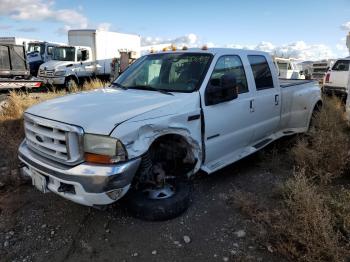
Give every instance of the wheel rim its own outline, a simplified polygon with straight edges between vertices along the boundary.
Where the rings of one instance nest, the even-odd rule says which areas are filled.
[[[142,191],[149,199],[156,199],[154,200],[161,199],[165,199],[171,197],[175,194],[175,187],[169,184],[165,184],[164,186],[155,188],[148,188]]]

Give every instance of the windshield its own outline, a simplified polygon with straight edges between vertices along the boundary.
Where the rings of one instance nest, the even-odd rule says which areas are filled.
[[[73,47],[55,47],[53,53],[53,60],[66,61],[75,61],[75,48]]]
[[[161,54],[153,54],[142,57],[129,67],[114,83],[125,88],[131,88],[159,90],[178,92],[191,92],[199,88],[212,58],[212,54],[190,53],[165,53]]]
[[[35,52],[39,52],[40,54],[44,54],[45,50],[45,46],[43,44],[35,43],[30,43],[28,44],[28,48],[27,52],[30,53]]]

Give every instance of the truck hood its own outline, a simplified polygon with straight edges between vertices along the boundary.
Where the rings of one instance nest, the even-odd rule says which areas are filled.
[[[29,108],[26,112],[37,116],[61,122],[82,127],[86,133],[109,135],[118,124],[136,117],[139,122],[140,119],[155,118],[176,113],[176,111],[181,110],[185,104],[195,106],[199,101],[198,96],[194,93],[176,93],[172,96],[153,91],[137,90],[122,90],[111,88],[105,88],[88,92],[83,92],[49,100]]]
[[[40,69],[44,69],[46,67],[47,70],[56,70],[60,69],[64,70],[67,66],[72,65],[76,62],[70,61],[65,61],[51,60],[47,62],[46,62],[40,66]]]

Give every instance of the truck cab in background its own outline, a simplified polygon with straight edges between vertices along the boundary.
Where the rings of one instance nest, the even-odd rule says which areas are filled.
[[[37,76],[40,65],[52,59],[53,51],[54,48],[57,47],[64,45],[64,44],[55,43],[43,41],[31,41],[28,43],[27,50],[27,60],[29,64],[31,76]]]
[[[290,59],[275,57],[273,58],[277,70],[279,78],[284,79],[305,79],[305,76],[301,74],[301,70],[298,67],[295,62],[294,62]]]
[[[109,81],[112,71],[112,60],[121,58],[121,52],[126,52],[132,54],[134,59],[140,57],[140,48],[141,46],[140,37],[136,35],[125,34],[103,31],[85,29],[87,30],[70,30],[68,33],[68,46],[63,46],[55,47],[53,51],[53,56],[51,61],[45,63],[40,66],[38,76],[42,79],[44,83],[52,85],[63,85],[69,89],[75,84],[80,84],[86,79],[98,77]]]
[[[42,79],[45,84],[56,85],[65,85],[66,87],[70,87],[74,84],[78,83],[79,79],[90,76],[95,72],[91,55],[92,51],[90,47],[80,46],[61,46],[53,49],[52,60],[41,65],[39,69],[38,75],[40,79]]]

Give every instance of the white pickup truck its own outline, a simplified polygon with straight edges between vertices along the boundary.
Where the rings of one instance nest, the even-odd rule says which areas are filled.
[[[141,57],[116,79],[109,88],[69,95],[41,103],[30,108],[25,112],[24,119],[26,137],[19,149],[19,157],[23,164],[22,173],[32,177],[33,185],[44,192],[51,191],[65,198],[84,205],[99,207],[113,203],[125,195],[127,206],[135,216],[151,220],[159,220],[171,218],[186,210],[190,202],[191,190],[189,180],[200,169],[210,174],[257,151],[280,137],[307,131],[313,111],[322,104],[318,82],[303,80],[290,80],[279,82],[271,56],[264,52],[229,49],[208,49],[203,48],[155,53]]]
[[[323,92],[327,94],[333,94],[342,96],[346,96],[348,92],[347,83],[348,85],[349,75],[350,61],[350,57],[347,58],[339,59],[338,59],[327,73],[324,79]]]

